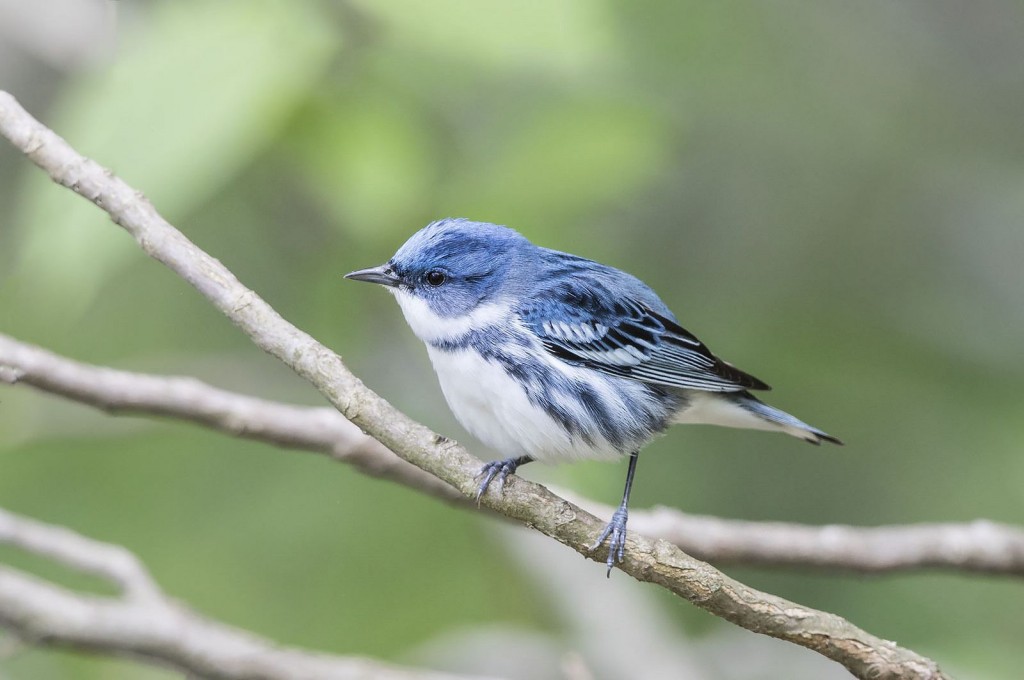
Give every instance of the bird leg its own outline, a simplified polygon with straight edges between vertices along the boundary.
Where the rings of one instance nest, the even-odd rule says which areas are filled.
[[[608,569],[607,574],[610,578],[610,573],[616,562],[623,562],[626,536],[626,527],[628,516],[628,503],[638,458],[638,451],[630,454],[624,492],[620,506],[613,514],[611,520],[606,526],[594,544],[589,548],[591,552],[596,549],[608,538],[609,548],[606,562]]]
[[[492,481],[497,478],[499,493],[503,487],[507,476],[514,473],[518,467],[534,460],[531,456],[521,456],[514,458],[510,458],[502,460],[489,462],[482,467],[475,479],[483,479],[477,489],[476,500],[478,506],[482,497],[487,490]]]

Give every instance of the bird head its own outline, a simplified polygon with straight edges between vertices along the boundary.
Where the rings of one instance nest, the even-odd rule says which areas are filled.
[[[490,311],[519,290],[522,271],[516,269],[523,253],[534,246],[517,232],[506,227],[462,219],[449,218],[432,223],[417,232],[383,265],[348,273],[345,278],[379,284],[388,288],[396,297],[415,333],[423,340],[442,336],[441,327],[446,322],[464,321],[482,309]]]

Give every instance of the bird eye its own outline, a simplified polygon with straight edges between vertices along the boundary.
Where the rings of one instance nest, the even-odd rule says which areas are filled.
[[[431,286],[436,287],[442,285],[448,279],[445,273],[439,270],[432,270],[426,273],[425,278],[426,282]]]

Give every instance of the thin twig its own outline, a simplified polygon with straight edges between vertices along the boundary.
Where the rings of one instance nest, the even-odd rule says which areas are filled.
[[[443,500],[469,508],[476,505],[451,486],[403,460],[329,407],[302,407],[250,397],[213,387],[193,378],[159,376],[112,369],[78,362],[0,334],[0,382],[27,385],[114,413],[159,415],[183,419],[227,434],[287,447],[322,453],[374,476],[384,478]],[[631,510],[631,530],[670,541],[689,554],[716,563],[809,567],[867,572],[884,572],[928,568],[981,573],[1024,575],[1024,530],[986,520],[956,523],[861,527],[839,525],[815,526],[778,522],[753,522],[687,514],[673,508],[658,507],[650,510]],[[610,516],[613,509],[563,490],[556,492],[598,516]]]
[[[144,600],[152,598],[158,591],[149,574],[133,554],[120,546],[95,542],[68,529],[17,516],[0,508],[0,542],[59,562],[70,568],[97,576],[113,583],[126,598]]]
[[[99,542],[63,528],[44,524],[0,509],[0,542],[53,559],[69,567],[99,576],[122,588],[122,597],[108,598],[76,593],[12,568],[0,566],[0,625],[13,631],[18,637],[36,644],[76,648],[159,662],[193,676],[226,680],[470,680],[463,676],[408,669],[360,658],[333,656],[284,646],[202,616],[163,594],[136,556],[120,546]]]
[[[0,91],[0,132],[53,179],[93,202],[136,239],[142,249],[190,283],[258,345],[312,383],[343,415],[401,457],[445,481],[469,497],[475,490],[474,476],[482,463],[458,445],[408,418],[369,389],[348,370],[337,355],[285,320],[255,293],[242,285],[222,264],[197,247],[161,217],[145,197],[97,163],[78,154],[63,139],[31,117],[11,95]],[[836,615],[817,611],[748,587],[680,551],[675,545],[631,534],[621,570],[640,580],[656,583],[707,611],[748,629],[799,644],[841,663],[858,677],[876,680],[912,678],[948,678],[930,659],[869,634]],[[600,520],[539,485],[514,477],[500,495],[486,494],[482,502],[495,511],[523,522],[585,555],[603,561],[603,554],[591,554],[588,547],[603,526]]]
[[[637,531],[673,542],[695,556],[717,562],[835,569],[877,573],[929,568],[995,574],[1024,575],[1024,529],[987,520],[977,520],[967,523],[930,523],[869,527],[842,525],[811,526],[782,522],[753,522],[686,514],[672,508],[656,507],[629,519]]]

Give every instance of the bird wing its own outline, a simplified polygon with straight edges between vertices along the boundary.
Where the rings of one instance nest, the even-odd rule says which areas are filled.
[[[661,386],[717,392],[733,392],[745,389],[770,390],[767,384],[719,359],[698,339],[668,316],[634,297],[616,297],[597,283],[589,285],[578,281],[563,282],[520,310],[522,320],[541,340],[546,350],[559,359],[606,373]]]

